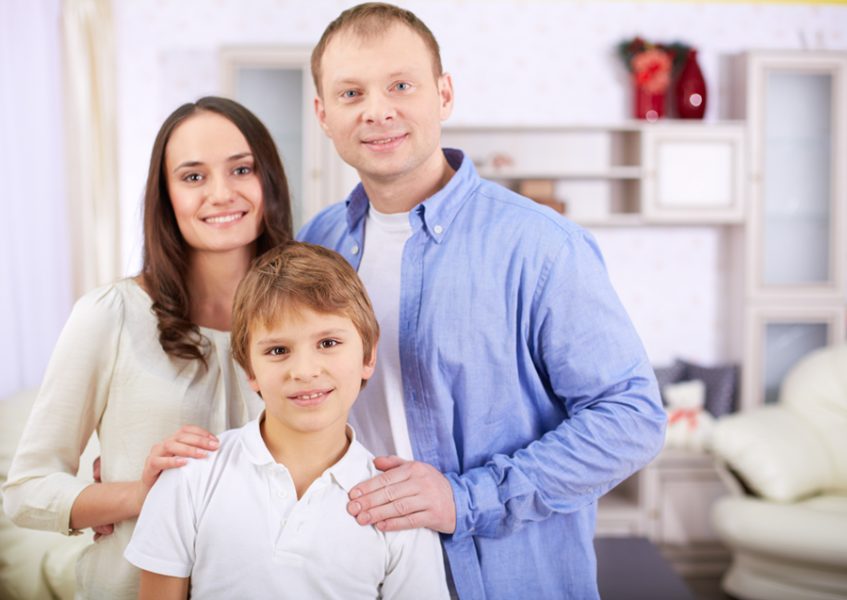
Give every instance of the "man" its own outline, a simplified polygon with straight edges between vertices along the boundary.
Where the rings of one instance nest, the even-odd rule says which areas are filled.
[[[588,233],[549,210],[477,176],[472,163],[458,151],[440,149],[440,125],[450,114],[454,99],[451,77],[442,70],[437,42],[427,27],[410,12],[389,5],[370,3],[348,9],[329,25],[312,54],[316,117],[343,159],[357,169],[361,182],[344,203],[327,208],[300,232],[300,238],[336,249],[357,268],[371,296],[382,331],[381,366],[354,410],[352,422],[364,441],[378,456],[375,465],[385,473],[352,489],[348,509],[360,522],[386,530],[425,527],[440,531],[455,589],[461,598],[597,598],[595,557],[592,544],[597,498],[649,461],[662,446],[665,419],[652,370],[636,333],[610,285],[599,250]]]

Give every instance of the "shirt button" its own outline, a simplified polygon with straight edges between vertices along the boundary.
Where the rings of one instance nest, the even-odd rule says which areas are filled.
[[[354,244],[351,249],[351,251],[353,255],[357,255],[359,251],[359,247],[358,244]]]
[[[441,234],[443,231],[443,227],[440,225],[436,225],[434,228],[434,232],[437,234]]]

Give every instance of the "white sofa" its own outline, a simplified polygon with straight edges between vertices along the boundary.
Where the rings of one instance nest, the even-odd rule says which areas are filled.
[[[823,600],[847,598],[847,344],[814,351],[794,367],[783,383],[778,403],[721,419],[716,427],[712,441],[714,453],[740,482],[736,494],[724,498],[714,505],[712,516],[716,530],[733,555],[733,562],[723,581],[724,590],[732,596],[746,600]]]
[[[79,536],[69,537],[58,533],[30,530],[16,527],[6,516],[2,509],[2,496],[0,496],[0,598],[7,600],[73,600],[75,587],[75,569],[78,556],[92,541],[91,531]],[[0,486],[5,482],[11,460],[30,411],[37,390],[28,390],[0,400]],[[91,465],[99,450],[94,435],[80,462],[80,476],[91,479]]]

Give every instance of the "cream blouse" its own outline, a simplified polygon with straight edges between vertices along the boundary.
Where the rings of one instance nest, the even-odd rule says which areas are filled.
[[[97,431],[101,448],[101,474],[103,482],[138,481],[151,447],[176,432],[184,424],[197,425],[215,433],[242,425],[262,412],[263,402],[249,387],[244,372],[231,358],[229,333],[201,327],[201,332],[210,341],[206,368],[201,361],[171,358],[161,349],[151,298],[130,278],[85,294],[76,304],[56,346],[4,486],[4,508],[18,526],[68,533],[72,503],[89,482],[78,478],[79,457],[93,431]],[[85,598],[136,598],[139,572],[122,557],[136,523],[134,519],[118,523],[113,534],[100,539],[83,553],[77,568],[78,594]]]

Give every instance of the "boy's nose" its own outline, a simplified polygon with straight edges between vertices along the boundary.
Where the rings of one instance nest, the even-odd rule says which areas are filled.
[[[321,372],[321,368],[319,362],[312,356],[307,353],[299,353],[290,358],[294,360],[289,361],[291,377],[296,380],[305,381],[316,378]]]

